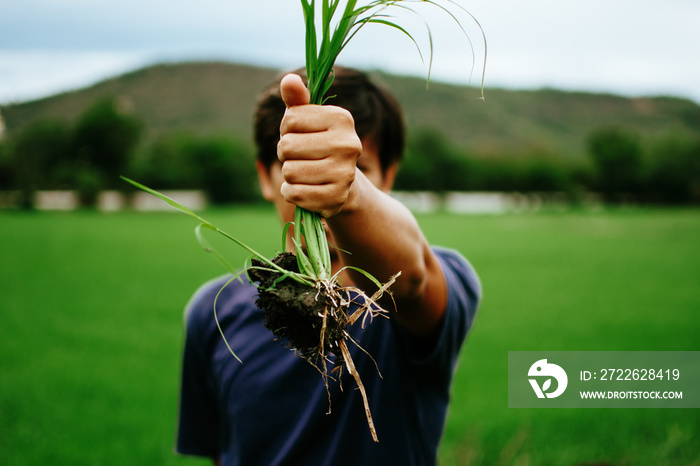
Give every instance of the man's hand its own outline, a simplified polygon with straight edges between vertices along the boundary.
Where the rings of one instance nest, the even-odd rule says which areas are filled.
[[[353,201],[353,183],[355,179],[357,159],[362,152],[362,144],[355,131],[353,118],[347,110],[332,106],[309,105],[309,92],[299,76],[291,74],[283,78],[281,84],[281,95],[287,107],[280,128],[281,137],[278,146],[277,155],[282,164],[282,174],[284,181],[281,187],[281,194],[287,201],[328,218],[337,214],[349,203]]]
[[[398,311],[394,316],[398,322],[418,337],[429,339],[434,337],[446,308],[447,296],[446,282],[439,261],[430,248],[415,219],[407,208],[387,194],[394,174],[387,185],[386,176],[396,172],[391,170],[374,174],[379,178],[373,181],[357,168],[357,161],[361,154],[380,165],[378,156],[369,139],[363,155],[362,144],[355,131],[353,118],[349,112],[339,107],[309,105],[309,93],[298,75],[286,75],[280,83],[281,96],[287,107],[280,129],[281,137],[278,147],[278,156],[282,164],[280,193],[285,201],[318,213],[326,218],[332,244],[340,250],[351,251],[351,255],[340,253],[336,267],[349,265],[365,270],[383,282],[400,271],[401,275],[392,286],[392,296],[386,305],[389,310],[395,304]],[[351,283],[363,290],[373,290],[374,284],[361,273],[346,269],[343,283]]]

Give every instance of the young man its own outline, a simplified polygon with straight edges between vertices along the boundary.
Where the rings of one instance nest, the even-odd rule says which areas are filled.
[[[344,371],[342,387],[331,379],[329,395],[318,370],[289,350],[262,326],[263,314],[255,305],[256,286],[235,281],[222,291],[217,302],[217,312],[224,333],[243,363],[236,361],[228,351],[212,316],[214,298],[228,278],[217,279],[199,289],[188,304],[180,415],[177,449],[179,453],[209,457],[222,465],[434,465],[447,411],[451,379],[461,346],[474,319],[481,294],[480,283],[468,262],[455,252],[429,246],[411,212],[388,195],[396,175],[403,148],[403,121],[396,101],[361,72],[336,67],[334,84],[328,95],[336,95],[323,106],[309,105],[309,94],[300,75],[288,74],[264,93],[256,111],[255,130],[258,153],[257,169],[263,197],[274,203],[282,222],[292,221],[295,205],[319,213],[325,220],[329,243],[339,248],[332,250],[332,268],[334,273],[347,264],[364,269],[383,282],[400,271],[401,275],[391,287],[394,301],[384,305],[391,313],[390,319],[377,318],[363,329],[359,321],[347,330],[362,349],[348,345],[367,394],[379,441],[372,442],[362,401],[353,379]],[[361,273],[342,272],[342,285],[353,284],[372,295],[375,287]]]

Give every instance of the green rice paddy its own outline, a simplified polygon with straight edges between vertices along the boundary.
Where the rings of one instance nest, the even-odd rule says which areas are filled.
[[[509,409],[507,405],[507,351],[533,350],[700,351],[700,210],[614,210],[613,211],[463,216],[441,213],[418,216],[430,242],[460,250],[475,266],[484,285],[484,299],[477,322],[465,345],[453,388],[453,399],[440,452],[441,465],[700,465],[700,411],[691,409]],[[177,409],[183,306],[200,283],[225,271],[200,249],[193,235],[194,221],[177,213],[25,213],[5,211],[0,216],[0,463],[11,465],[63,464],[78,465],[158,464],[163,465],[209,464],[204,461],[175,456],[173,450]],[[205,217],[264,254],[273,254],[280,241],[281,227],[270,207],[242,207],[205,212]],[[224,251],[233,263],[243,264],[246,253],[232,245]]]

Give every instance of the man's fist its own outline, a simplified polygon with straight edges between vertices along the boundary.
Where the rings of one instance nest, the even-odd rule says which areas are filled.
[[[277,153],[282,165],[283,182],[281,188],[281,194],[287,201],[328,218],[340,212],[352,196],[352,186],[355,179],[357,159],[362,152],[362,144],[355,130],[353,117],[349,112],[339,107],[329,106],[309,105],[309,93],[298,75],[286,75],[281,82],[281,94],[287,108],[280,127],[280,139]]]

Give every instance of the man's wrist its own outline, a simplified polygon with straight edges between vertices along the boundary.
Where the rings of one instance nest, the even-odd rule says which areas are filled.
[[[338,216],[346,216],[354,214],[366,204],[366,196],[365,196],[367,189],[374,189],[373,185],[360,169],[356,168],[355,178],[349,189],[347,200],[337,215]]]

